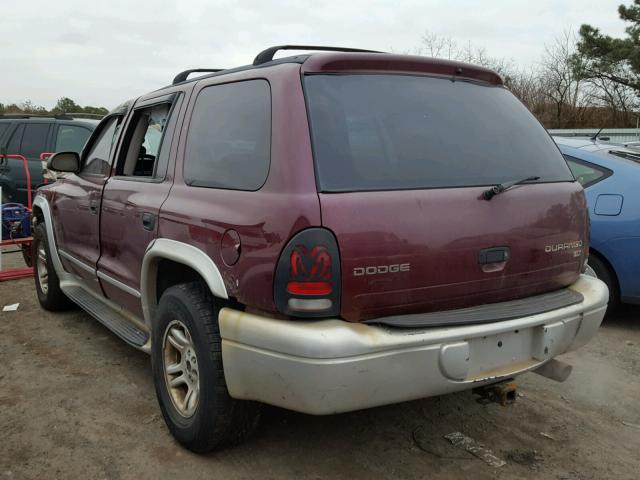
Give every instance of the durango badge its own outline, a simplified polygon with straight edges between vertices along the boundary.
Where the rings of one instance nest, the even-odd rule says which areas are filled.
[[[583,244],[581,240],[574,241],[566,243],[562,243],[551,245],[545,245],[545,252],[548,253],[556,252],[566,250],[571,250],[579,248],[582,248]]]

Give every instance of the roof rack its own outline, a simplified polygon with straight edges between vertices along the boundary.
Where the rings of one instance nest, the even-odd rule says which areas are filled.
[[[52,118],[52,115],[42,114],[17,113],[9,113],[7,114],[0,114],[0,118],[9,119],[32,118]]]
[[[57,114],[40,114],[18,113],[0,114],[0,118],[9,119],[41,118],[46,118],[65,119],[67,120],[76,118],[83,119],[81,118],[92,119],[100,119],[105,116],[100,114],[95,114],[80,112],[67,112],[69,113]]]
[[[186,80],[191,73],[206,72],[211,72],[213,73],[222,71],[225,69],[213,69],[200,68],[196,69],[191,69],[180,72],[179,74],[175,76],[172,82],[173,85],[180,83]]]
[[[273,60],[274,54],[280,50],[302,50],[325,51],[348,52],[373,53],[383,53],[383,52],[371,50],[353,48],[322,46],[298,45],[281,45],[267,48],[258,54],[253,61],[253,65],[255,66],[263,64]]]
[[[53,115],[56,119],[71,119],[75,118],[84,119],[82,118],[91,119],[102,119],[106,115],[81,112],[64,112],[66,113]]]

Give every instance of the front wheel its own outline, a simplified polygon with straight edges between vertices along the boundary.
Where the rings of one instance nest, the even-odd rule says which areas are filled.
[[[230,397],[226,386],[222,362],[221,343],[217,315],[219,309],[214,298],[204,284],[196,281],[171,287],[162,294],[153,327],[152,364],[155,389],[163,416],[171,433],[185,447],[195,452],[205,452],[241,441],[256,428],[259,418],[260,406],[253,402],[236,400]]]
[[[47,310],[52,311],[62,311],[73,307],[73,302],[61,291],[59,278],[53,266],[50,249],[47,238],[45,224],[41,222],[34,227],[31,254],[31,258],[34,265],[35,288],[40,305]]]

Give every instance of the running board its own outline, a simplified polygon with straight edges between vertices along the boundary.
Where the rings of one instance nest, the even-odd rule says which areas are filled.
[[[62,290],[68,297],[110,330],[124,340],[137,348],[141,348],[146,344],[150,335],[137,327],[123,315],[103,301],[98,298],[81,287],[75,286],[63,286]]]

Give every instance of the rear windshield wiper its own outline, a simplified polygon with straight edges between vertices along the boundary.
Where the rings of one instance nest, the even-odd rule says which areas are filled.
[[[503,183],[495,186],[483,192],[482,197],[486,200],[491,200],[495,196],[507,190],[516,185],[522,184],[531,181],[539,180],[541,178],[538,176],[531,176],[526,178],[518,180]]]

